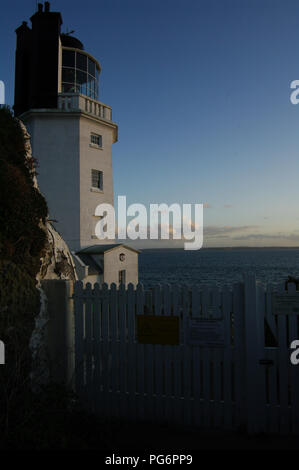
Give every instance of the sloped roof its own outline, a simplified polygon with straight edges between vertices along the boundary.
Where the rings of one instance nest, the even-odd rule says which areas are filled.
[[[77,255],[86,254],[103,254],[108,251],[110,251],[117,248],[122,247],[132,251],[136,253],[140,253],[140,251],[123,244],[105,244],[101,245],[93,245],[82,249],[76,252]]]
[[[83,263],[89,268],[88,273],[89,275],[98,274],[103,274],[103,270],[101,266],[88,254],[84,253],[76,253],[76,257],[77,255]]]

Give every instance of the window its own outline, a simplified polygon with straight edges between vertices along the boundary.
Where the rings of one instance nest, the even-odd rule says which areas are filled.
[[[62,54],[62,62],[64,67],[75,67],[75,51],[72,51],[63,49]]]
[[[95,77],[96,75],[96,65],[94,61],[90,58],[88,58],[88,73],[93,76]]]
[[[90,97],[96,100],[98,99],[98,86],[100,69],[98,67],[97,63],[83,51],[80,52],[67,50],[63,48],[62,53],[62,88],[63,92],[80,93]]]
[[[91,170],[92,187],[101,190],[103,190],[103,173],[102,171],[94,170],[95,169]]]
[[[87,56],[81,53],[78,53],[77,51],[76,60],[76,65],[77,69],[84,70],[82,71],[87,71]]]
[[[119,284],[125,284],[126,282],[126,270],[123,270],[119,271]]]
[[[92,132],[90,139],[91,144],[101,148],[102,146],[102,137],[101,135],[93,134]]]

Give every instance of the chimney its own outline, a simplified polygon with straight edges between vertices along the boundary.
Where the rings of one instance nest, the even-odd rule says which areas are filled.
[[[41,13],[43,12],[43,4],[39,3],[38,4],[38,12]]]
[[[45,3],[45,12],[49,12],[50,10],[50,4],[47,0]]]

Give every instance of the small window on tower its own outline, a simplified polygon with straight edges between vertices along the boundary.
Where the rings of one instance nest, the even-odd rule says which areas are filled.
[[[100,148],[102,148],[102,136],[97,134],[92,133],[90,139],[90,141],[91,145]]]
[[[102,191],[103,191],[103,172],[101,171],[96,170],[92,169],[91,171],[92,187],[92,188],[96,188]]]

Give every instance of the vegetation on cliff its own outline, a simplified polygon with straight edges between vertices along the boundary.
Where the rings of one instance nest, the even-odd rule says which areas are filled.
[[[9,108],[0,108],[0,339],[5,345],[5,365],[0,365],[0,449],[69,449],[102,448],[104,440],[102,422],[94,416],[89,415],[81,409],[76,397],[62,386],[55,384],[48,384],[37,394],[32,391],[30,376],[32,364],[32,356],[30,348],[30,339],[35,326],[35,320],[40,310],[40,296],[36,279],[42,278],[41,274],[48,269],[53,248],[49,243],[47,232],[49,228],[46,222],[48,211],[46,202],[35,182],[36,163],[29,150],[23,124],[14,118]]]
[[[36,286],[36,276],[40,268],[40,259],[46,239],[45,231],[40,228],[40,222],[45,221],[47,214],[47,205],[45,199],[34,185],[33,178],[35,170],[35,161],[31,158],[27,158],[24,136],[19,121],[14,118],[8,108],[0,108],[0,264],[0,338],[5,344],[6,365],[1,367],[0,396],[0,425],[4,433],[9,429],[14,411],[18,408],[25,390],[29,385],[29,378],[31,359],[29,343],[34,325],[34,319],[39,310],[39,292]]]

